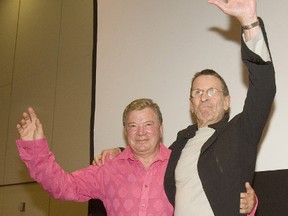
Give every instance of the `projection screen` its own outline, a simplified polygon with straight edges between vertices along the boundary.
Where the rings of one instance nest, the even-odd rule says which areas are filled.
[[[96,79],[94,141],[94,151],[96,155],[103,149],[119,146],[125,146],[122,123],[122,113],[126,105],[134,99],[143,97],[151,98],[160,105],[164,119],[164,143],[167,147],[175,140],[177,132],[192,123],[189,107],[189,92],[191,79],[195,72],[208,68],[214,69],[224,77],[228,85],[232,99],[230,116],[232,117],[242,110],[244,100],[247,88],[247,71],[240,58],[240,50],[239,37],[240,27],[237,21],[227,16],[214,6],[209,4],[205,1],[179,0],[175,1],[167,0],[99,0],[98,5]],[[258,14],[264,21],[268,35],[272,55],[276,70],[277,92],[271,115],[259,148],[256,171],[283,169],[288,169],[288,144],[285,138],[287,130],[287,118],[288,103],[286,99],[288,75],[284,67],[288,55],[287,51],[288,45],[287,39],[288,1],[278,1],[258,0]]]

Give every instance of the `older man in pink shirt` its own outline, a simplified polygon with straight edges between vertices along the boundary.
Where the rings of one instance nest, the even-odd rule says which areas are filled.
[[[17,146],[19,150],[21,159],[25,162],[31,176],[33,178],[42,185],[44,189],[50,193],[54,198],[63,200],[86,201],[93,198],[102,200],[109,216],[116,215],[126,216],[131,215],[148,216],[169,216],[173,215],[173,208],[165,194],[163,186],[163,180],[170,152],[161,142],[163,132],[162,121],[162,116],[158,106],[151,99],[140,99],[134,101],[128,105],[123,114],[123,118],[124,132],[128,142],[129,147],[127,148],[113,160],[107,162],[104,166],[98,167],[92,166],[76,171],[71,174],[66,173],[56,162],[53,153],[48,149],[48,145],[40,122],[32,108],[28,108],[28,111],[23,114],[23,118],[17,126],[21,139],[17,141]]]

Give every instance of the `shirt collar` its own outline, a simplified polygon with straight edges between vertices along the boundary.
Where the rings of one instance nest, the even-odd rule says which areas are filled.
[[[182,137],[189,139],[195,136],[196,131],[198,130],[198,126],[197,124],[193,124],[193,125],[188,126],[187,130],[183,130],[185,131],[182,135]],[[230,117],[228,112],[226,112],[223,117],[219,122],[218,122],[207,126],[216,130],[217,130],[222,127],[222,126],[228,122],[229,118]]]
[[[210,127],[216,130],[220,128],[221,128],[222,125],[227,123],[229,119],[229,114],[230,113],[226,112],[223,117],[219,122],[209,125],[207,126]]]

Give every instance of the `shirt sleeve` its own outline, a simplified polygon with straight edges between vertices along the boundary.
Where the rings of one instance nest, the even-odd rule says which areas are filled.
[[[271,59],[269,53],[268,48],[265,42],[262,31],[260,31],[256,36],[256,37],[251,40],[247,42],[246,43],[242,34],[242,36],[244,41],[249,49],[253,52],[260,56],[263,60],[267,62],[267,61],[271,61]]]
[[[62,169],[56,162],[53,153],[49,150],[47,140],[42,138],[41,140],[29,141],[17,140],[16,142],[20,157],[27,167],[31,177],[41,184],[44,189],[52,196],[57,199],[66,200],[81,201],[86,201],[92,198],[101,198],[101,194],[104,194],[101,190],[102,187],[101,182],[101,172],[98,172],[99,167],[93,166],[88,166],[87,168],[81,169],[69,174]]]

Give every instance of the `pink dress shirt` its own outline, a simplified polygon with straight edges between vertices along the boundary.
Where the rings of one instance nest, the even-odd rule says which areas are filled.
[[[26,165],[32,178],[39,182],[46,191],[55,198],[63,200],[86,201],[90,199],[101,199],[106,209],[108,216],[172,216],[174,210],[167,198],[163,187],[164,175],[170,154],[170,151],[162,143],[160,146],[160,152],[159,154],[149,169],[145,169],[141,163],[134,156],[130,148],[126,148],[122,153],[118,155],[112,160],[107,160],[104,165],[100,167],[94,166],[89,166],[86,168],[78,170],[70,174],[66,173],[55,161],[53,153],[49,150],[47,140],[42,139],[34,141],[26,141],[18,140],[16,141],[20,156]]]

